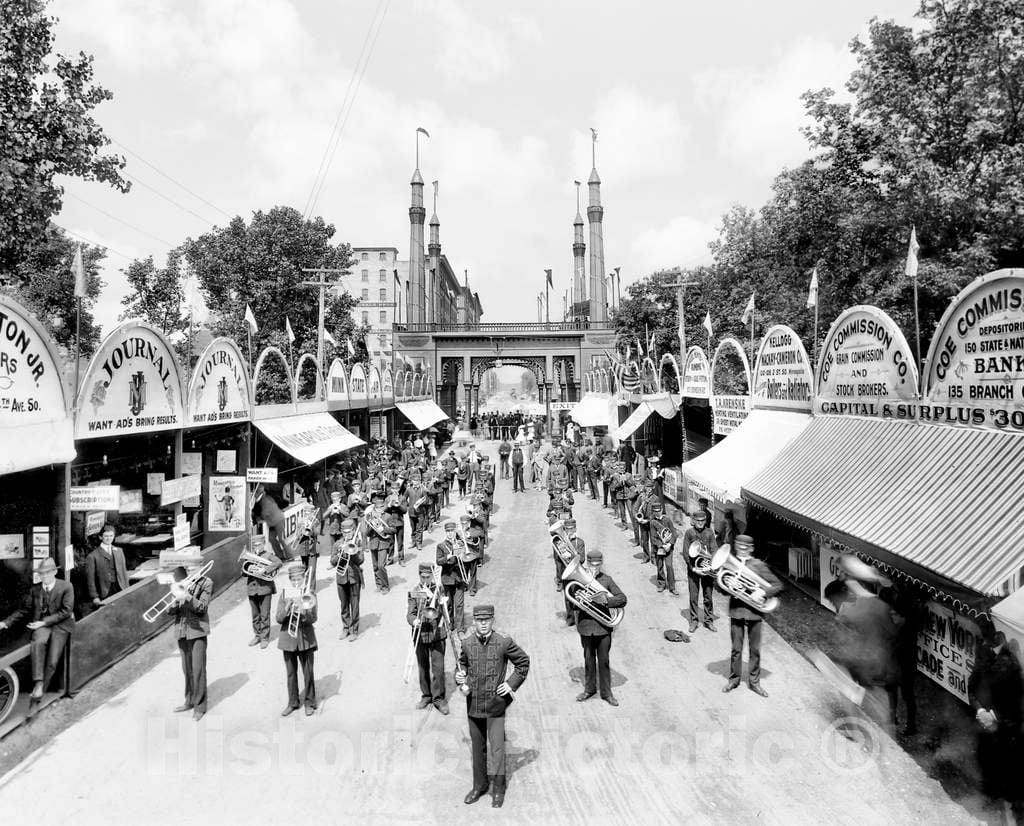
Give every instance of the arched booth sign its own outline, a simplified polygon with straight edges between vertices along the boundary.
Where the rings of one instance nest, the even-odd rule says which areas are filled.
[[[319,412],[327,411],[326,394],[326,384],[323,380],[323,374],[318,361],[315,355],[307,352],[302,354],[297,362],[294,380],[294,394],[297,413]]]
[[[253,413],[253,420],[291,415],[295,413],[295,389],[288,361],[280,349],[274,346],[268,346],[259,354],[253,373],[253,394],[254,398]],[[266,376],[268,362],[276,364],[283,373],[283,377],[272,389],[279,395],[283,388],[288,397],[287,401],[278,400],[267,402],[260,402],[261,378],[267,385]],[[268,385],[267,390],[271,389]]]
[[[683,370],[681,395],[686,398],[709,399],[711,394],[710,389],[710,366],[706,355],[703,349],[697,346],[692,346],[687,351]]]
[[[349,409],[350,405],[348,389],[348,376],[343,362],[339,358],[335,358],[330,365],[327,376],[326,388],[327,406],[329,411],[344,410]]]
[[[395,395],[394,376],[391,367],[385,369],[382,375],[382,397],[384,404],[393,404],[395,399]]]
[[[203,352],[197,361],[195,371],[189,383],[186,410],[186,426],[190,427],[227,422],[243,422],[251,419],[253,402],[252,387],[244,358],[236,343],[230,339],[222,337],[213,340]]]
[[[774,325],[765,334],[756,358],[752,388],[752,409],[781,410],[810,413],[812,406],[813,377],[809,358],[801,339],[791,328],[785,325]]]
[[[919,384],[919,378],[913,353],[903,333],[888,314],[875,306],[859,305],[846,309],[833,322],[823,343],[816,378],[815,412],[823,414],[898,417],[898,407],[916,403]]]
[[[362,363],[354,363],[351,369],[349,380],[349,397],[352,407],[365,407],[368,399],[368,383],[366,374]]]
[[[405,388],[405,370],[398,370],[395,375],[394,396],[396,400],[400,400],[404,399],[406,395]]]
[[[372,407],[380,407],[382,400],[382,382],[380,372],[376,366],[371,365],[369,370],[368,381],[368,397]]]
[[[644,393],[660,393],[662,389],[660,375],[660,371],[654,364],[653,360],[648,355],[642,362],[640,373],[642,389]]]
[[[417,372],[413,374],[411,388],[411,396],[414,398],[418,398],[422,393],[422,383],[423,375]]]
[[[428,399],[434,399],[436,392],[434,381],[432,375],[428,374],[426,381],[425,395],[426,395]]]
[[[664,353],[660,360],[658,369],[659,385],[667,391],[676,395],[680,395],[683,387],[682,374],[674,355],[670,353]],[[663,374],[666,366],[671,367],[675,380],[676,387],[675,391],[671,391],[671,386],[665,382]]]
[[[749,362],[742,346],[735,338],[727,337],[719,342],[713,355],[711,366],[711,380],[713,423],[713,432],[717,435],[729,435],[739,427],[747,417],[751,408],[751,397],[750,393],[751,381]],[[724,372],[726,353],[734,354],[741,365],[741,376],[724,376]]]
[[[73,438],[73,422],[70,416],[56,347],[43,327],[25,308],[8,296],[0,295],[0,431],[5,447],[0,453],[0,476],[47,465],[68,463],[76,456]]]

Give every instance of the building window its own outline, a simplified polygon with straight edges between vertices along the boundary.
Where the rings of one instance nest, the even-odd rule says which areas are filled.
[[[368,253],[366,252],[362,252],[361,255],[361,260],[368,260]]]
[[[381,288],[379,292],[379,299],[382,303],[387,301],[387,288]]]
[[[387,256],[386,252],[380,252],[379,255],[379,261],[384,262],[387,260]]]
[[[381,349],[385,351],[389,349],[388,344],[388,337],[385,335],[379,335],[379,345]]]
[[[379,282],[386,282],[387,278],[387,269],[379,269]]]
[[[364,325],[368,325],[369,323],[369,315],[368,311],[363,311],[362,314],[362,324]]]
[[[364,282],[368,282],[369,278],[369,272],[366,268],[361,271],[361,280]]]
[[[381,310],[379,316],[380,324],[387,324],[387,314],[386,310]]]
[[[361,299],[366,301],[369,297],[369,292],[367,288],[363,288],[361,291]]]

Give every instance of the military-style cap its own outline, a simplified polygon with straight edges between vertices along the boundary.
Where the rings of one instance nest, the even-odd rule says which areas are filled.
[[[378,489],[371,492],[371,500],[379,500],[383,501],[385,499],[385,495],[383,491]]]
[[[705,511],[701,509],[697,509],[692,512],[690,516],[691,520],[696,520],[707,521],[707,515]]]
[[[444,523],[444,528],[446,531],[451,530],[456,530],[457,524],[453,521],[449,521]]]
[[[341,526],[342,530],[350,529],[354,529],[356,525],[355,521],[351,518],[347,518],[342,521]]]
[[[473,615],[474,619],[481,618],[493,618],[494,614],[494,605],[482,604],[474,607],[473,610]]]
[[[419,573],[432,573],[433,567],[428,563],[420,563],[418,566]]]
[[[297,575],[303,575],[305,572],[305,565],[300,561],[296,560],[291,562],[286,566],[285,570],[288,576],[291,577]]]
[[[588,562],[603,562],[603,553],[599,550],[587,550],[586,557]]]
[[[577,523],[575,519],[570,518],[563,520],[563,524],[566,529],[574,529],[577,527]]]
[[[735,537],[734,542],[734,549],[738,554],[743,553],[750,554],[753,550],[754,541],[751,536],[744,534],[740,534]]]

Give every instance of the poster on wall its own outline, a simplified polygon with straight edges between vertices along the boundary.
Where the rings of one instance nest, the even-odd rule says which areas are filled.
[[[937,602],[928,601],[925,605],[924,617],[917,638],[917,670],[956,696],[965,703],[969,702],[967,683],[974,666],[975,647],[980,636],[979,628],[974,621]]]
[[[147,481],[146,490],[148,495],[159,495],[162,490],[162,486],[165,478],[165,474],[161,472],[159,473],[147,473],[146,476]]]
[[[662,488],[664,496],[679,505],[679,472],[674,469],[665,469],[662,474]]]
[[[1024,270],[1008,269],[990,273],[975,280],[956,296],[940,320],[930,346],[925,372],[924,393],[927,403],[917,406],[916,418],[921,421],[1024,432]]]
[[[127,489],[121,488],[120,493],[119,512],[123,514],[142,513],[143,509],[142,493],[142,489]]]
[[[75,430],[76,439],[100,438],[152,432],[182,427],[184,418],[177,358],[164,337],[149,325],[136,322],[127,322],[111,332],[104,340],[92,359],[83,381]]]
[[[182,452],[181,469],[182,475],[197,475],[201,474],[202,468],[202,453],[198,452]]]
[[[198,497],[201,492],[201,476],[191,475],[173,479],[166,479],[162,488],[160,505],[165,506],[193,497]]]
[[[684,363],[682,397],[709,399],[711,394],[710,375],[711,377],[710,364],[703,349],[695,346],[689,348]]]
[[[221,473],[232,473],[236,471],[237,453],[235,450],[218,450],[216,458],[216,472]]]
[[[823,343],[817,374],[815,408],[817,413],[868,416],[893,416],[897,405],[915,402],[919,381],[913,353],[904,335],[890,316],[878,308],[866,304],[847,308],[833,323]]]
[[[208,478],[208,530],[212,532],[238,532],[244,530],[247,512],[245,476],[219,476]]]
[[[0,534],[0,560],[18,560],[23,559],[25,555],[24,536],[21,534]]]
[[[112,485],[99,486],[90,484],[86,486],[72,486],[69,490],[69,508],[73,511],[118,511],[120,504],[120,487]]]
[[[237,422],[246,421],[251,417],[252,395],[245,360],[234,341],[226,338],[218,338],[211,342],[198,360],[188,390],[187,417],[190,425],[232,421]]]
[[[758,352],[754,370],[752,394],[752,409],[771,409],[801,412],[810,412],[812,408],[812,390],[813,378],[809,359],[801,339],[792,329],[784,325],[775,325],[766,332]]]
[[[819,598],[819,604],[837,613],[841,595],[846,592],[846,587],[840,579],[837,565],[839,557],[844,553],[826,540],[822,539],[819,543],[819,563],[820,567],[819,584],[820,589]]]

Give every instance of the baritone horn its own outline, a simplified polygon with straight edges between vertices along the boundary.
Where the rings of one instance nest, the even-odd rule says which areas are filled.
[[[584,569],[578,557],[568,564],[562,578],[565,583],[564,591],[565,599],[605,627],[614,628],[623,620],[624,612],[622,608],[610,608],[595,601],[594,597],[600,593],[609,594],[608,590],[598,582],[596,578]]]
[[[553,551],[561,558],[564,564],[568,565],[577,559],[577,553],[562,520],[557,520],[548,529],[551,536],[551,543]]]
[[[711,569],[717,571],[716,580],[720,588],[758,611],[768,613],[773,611],[780,605],[777,597],[766,597],[766,591],[772,586],[764,578],[748,568],[746,564],[731,553],[731,546],[727,544],[720,547],[712,558]]]
[[[143,614],[143,618],[147,623],[151,623],[171,608],[180,596],[187,594],[194,585],[201,579],[206,576],[213,566],[212,559],[194,572],[178,581],[171,584],[169,592]]]
[[[692,566],[693,572],[700,576],[711,576],[714,572],[713,561],[714,557],[708,555],[702,543],[695,541],[690,544],[688,550],[688,554],[693,561]]]

